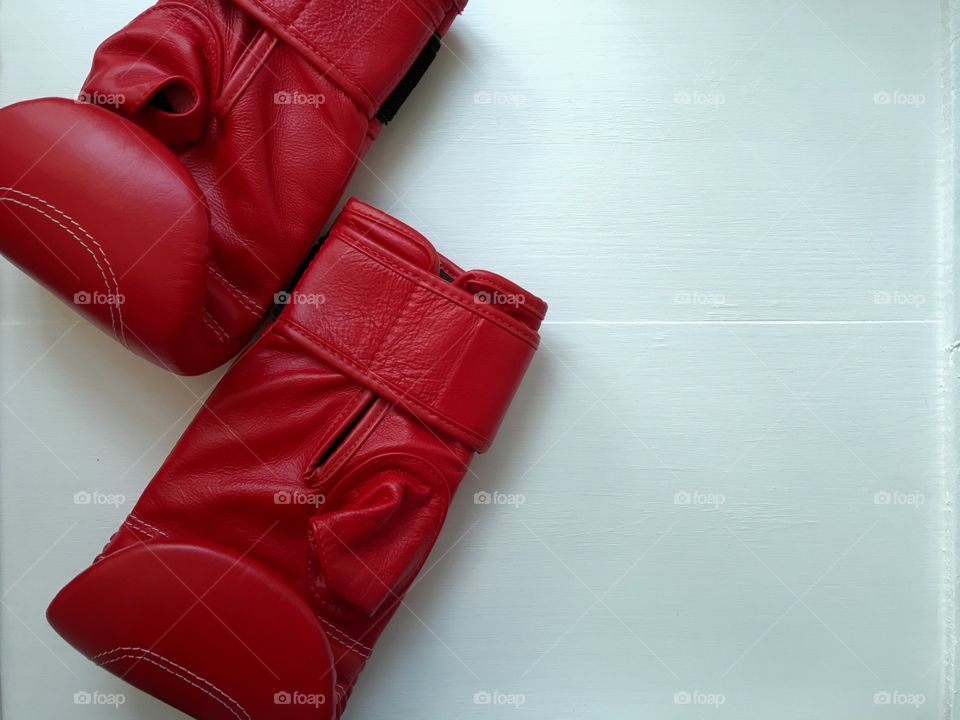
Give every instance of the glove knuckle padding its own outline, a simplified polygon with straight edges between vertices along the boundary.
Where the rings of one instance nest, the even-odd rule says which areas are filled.
[[[339,717],[373,646],[429,555],[472,455],[487,448],[534,351],[545,304],[523,292],[523,313],[507,312],[478,300],[488,287],[521,289],[490,273],[465,273],[440,257],[423,236],[355,200],[348,205],[296,289],[290,305],[223,378],[121,528],[95,563],[62,591],[47,612],[52,624],[69,642],[109,670],[202,720]],[[420,347],[395,343],[415,327],[397,319],[422,315],[421,329],[445,325],[444,333],[422,334]],[[473,356],[507,358],[494,365],[512,378],[506,383],[490,380],[473,361]],[[308,707],[280,702],[286,692],[324,700]],[[363,295],[371,282],[385,286],[375,302]],[[324,304],[298,302],[323,290]],[[391,365],[380,363],[381,351],[396,356]]]
[[[463,7],[463,0],[216,0],[162,0],[100,45],[81,96],[101,108],[65,105],[55,129],[40,116],[46,104],[0,111],[0,131],[15,125],[16,133],[1,135],[21,159],[0,170],[0,197],[10,210],[23,192],[56,202],[69,216],[97,214],[103,248],[109,253],[144,256],[142,272],[124,279],[129,299],[141,296],[154,306],[152,315],[114,310],[86,308],[85,314],[144,356],[181,373],[194,374],[214,368],[238,351],[259,325],[278,291],[290,281],[329,217],[366,150],[424,72],[450,22]],[[83,293],[100,290],[100,268],[70,268],[77,277],[66,283],[57,253],[65,243],[56,224],[39,227],[7,214],[0,223],[0,250],[69,302],[68,285]],[[159,304],[155,288],[166,287],[168,298]]]
[[[146,132],[101,108],[55,99],[23,102],[0,112],[0,138],[17,138],[6,146],[0,180],[0,238],[22,238],[21,242],[5,242],[3,249],[9,259],[77,308],[88,319],[132,346],[171,347],[182,340],[183,328],[200,315],[207,254],[208,213],[198,186],[175,156]],[[83,179],[82,193],[78,192],[77,179]]]
[[[189,544],[132,544],[101,560],[59,594],[48,610],[49,621],[64,638],[104,668],[201,720],[317,720],[334,717],[335,675],[322,669],[332,667],[334,659],[324,630],[313,613],[289,584],[263,564],[250,561],[240,553],[194,541]],[[277,704],[283,693],[293,691],[325,699],[316,706]],[[189,653],[179,653],[173,643],[163,641],[170,636],[190,639]]]

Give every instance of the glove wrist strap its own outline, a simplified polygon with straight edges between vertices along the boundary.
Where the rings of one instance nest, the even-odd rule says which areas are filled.
[[[538,345],[539,337],[530,328],[472,294],[389,252],[370,236],[384,228],[363,232],[364,225],[376,221],[361,212],[365,206],[355,203],[346,209],[291,298],[291,304],[278,320],[278,329],[343,373],[405,409],[429,425],[480,452],[488,449]],[[309,293],[329,288],[328,295],[314,297]]]
[[[388,122],[416,83],[423,75],[439,48],[439,38],[466,4],[465,0],[368,0],[364,2],[332,2],[328,0],[233,0],[237,5],[256,18],[269,30],[294,48],[346,93],[368,117]],[[392,95],[398,89],[407,88],[397,97]]]

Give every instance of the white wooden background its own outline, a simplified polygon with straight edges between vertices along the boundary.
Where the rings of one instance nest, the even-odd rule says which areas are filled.
[[[501,271],[552,302],[543,347],[496,446],[466,482],[427,574],[380,643],[348,710],[349,718],[738,718],[951,718],[954,668],[953,528],[948,501],[953,484],[952,368],[947,350],[953,339],[951,106],[940,90],[948,67],[949,7],[932,0],[473,0],[422,87],[380,139],[350,190],[417,226],[460,264]],[[0,491],[0,680],[4,720],[181,717],[86,662],[50,630],[42,616],[50,597],[92,559],[166,455],[218,374],[182,381],[130,356],[5,263],[0,270]],[[76,93],[97,43],[148,5],[147,0],[4,0],[0,8],[0,102]],[[122,708],[76,705],[75,693],[124,693]],[[472,498],[481,491],[523,495],[521,505],[477,505]],[[77,505],[75,493],[119,493],[126,503]]]

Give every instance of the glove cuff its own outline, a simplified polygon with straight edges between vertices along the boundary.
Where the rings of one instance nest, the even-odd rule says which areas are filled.
[[[439,48],[439,38],[466,5],[466,0],[375,0],[332,3],[328,0],[234,0],[237,5],[256,18],[273,33],[294,47],[347,94],[369,118],[376,116],[387,122],[423,74]]]
[[[394,219],[358,201],[351,201],[289,300],[290,306],[278,321],[276,330],[322,358],[324,362],[403,408],[427,424],[481,453],[489,448],[539,343],[537,328],[546,308],[544,303],[503,278],[481,271],[442,279],[438,255],[426,239]]]

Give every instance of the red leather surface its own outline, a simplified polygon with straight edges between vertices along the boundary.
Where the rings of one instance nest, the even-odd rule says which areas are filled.
[[[399,83],[433,33],[444,32],[463,5],[462,0],[357,0],[267,1],[162,0],[100,46],[82,96],[100,107],[41,100],[0,110],[0,251],[67,302],[78,292],[93,293],[118,284],[129,310],[98,303],[80,309],[86,316],[149,359],[186,375],[204,372],[222,363],[243,346],[273,303],[274,294],[288,283],[332,212],[361,157],[380,130],[377,108]]]
[[[237,554],[196,542],[192,544],[136,544],[113,555],[109,562],[96,563],[61,592],[47,611],[52,625],[72,643],[102,666],[195,717],[240,720],[269,717],[285,720],[316,720],[334,715],[334,674],[329,672],[333,659],[326,637],[308,604],[268,568]],[[69,619],[82,614],[85,623],[69,623]],[[248,687],[249,677],[258,677],[256,687]],[[181,638],[192,638],[188,647]],[[232,630],[242,626],[242,635]]]
[[[337,78],[339,83],[368,114],[373,115],[396,84],[397,76],[405,74],[415,58],[406,48],[394,42],[396,36],[419,38],[415,45],[422,48],[432,33],[445,30],[451,20],[467,3],[448,0],[424,0],[409,2],[332,2],[328,0],[236,0],[237,4],[258,18],[272,31],[294,45],[321,70]]]
[[[145,131],[100,107],[81,105],[62,99],[46,99],[17,104],[0,111],[0,142],[3,154],[0,175],[0,247],[9,259],[77,308],[85,317],[132,348],[175,346],[187,325],[200,325],[203,318],[210,221],[199,187],[173,153]],[[84,200],[78,191],[95,193]]]
[[[94,566],[65,588],[48,611],[53,626],[83,653],[99,662],[116,647],[143,647],[178,664],[164,669],[128,658],[129,664],[106,663],[106,668],[202,720],[227,720],[236,716],[186,683],[173,681],[167,669],[193,673],[226,692],[254,718],[297,717],[253,710],[271,691],[308,694],[332,679],[333,701],[310,717],[339,717],[374,644],[429,554],[475,449],[411,402],[393,402],[378,391],[381,363],[362,366],[372,336],[413,293],[430,291],[435,299],[420,306],[420,329],[441,328],[441,335],[405,333],[410,341],[422,340],[420,358],[411,345],[402,371],[387,368],[402,395],[447,398],[442,387],[477,371],[475,355],[500,352],[516,361],[507,384],[461,386],[454,397],[483,412],[443,405],[453,416],[490,423],[489,406],[502,416],[530,357],[517,352],[517,343],[531,352],[545,304],[522,290],[527,308],[517,313],[482,301],[483,319],[464,308],[471,296],[462,286],[481,278],[500,287],[517,287],[490,273],[464,273],[441,258],[421,235],[362,203],[350,202],[300,282],[288,306],[226,374]],[[171,623],[169,618],[191,601],[175,579],[185,572],[192,590],[219,585],[221,558],[230,558],[229,601],[222,592],[212,610],[191,610],[190,623]],[[298,600],[310,608],[316,627],[266,639],[261,628],[276,625],[275,598],[295,608]],[[359,362],[346,373],[302,337],[303,331],[322,333],[325,346]],[[173,572],[165,576],[148,553],[172,548]],[[452,354],[436,339],[475,338],[478,327],[488,328],[482,343],[453,344]],[[323,327],[323,304],[336,305],[340,322]],[[267,669],[236,648],[237,638],[267,660]],[[149,600],[126,586],[148,577]],[[306,675],[286,672],[292,658],[310,670]],[[289,648],[290,657],[271,664],[279,648]],[[252,594],[241,589],[246,582],[267,586]],[[385,281],[387,271],[418,279]],[[376,303],[368,298],[371,280],[378,284]],[[453,281],[438,281],[441,262]],[[354,246],[383,255],[376,262]],[[295,611],[290,623],[301,624],[302,613]],[[432,362],[447,369],[436,374]],[[203,624],[227,625],[229,631]]]
[[[528,326],[478,299],[507,283],[489,280],[483,285],[475,275],[471,277],[473,294],[440,278],[432,266],[437,261],[427,253],[411,256],[420,260],[419,268],[382,249],[369,235],[385,228],[396,233],[390,218],[354,201],[327,241],[327,246],[308,271],[306,283],[331,288],[321,303],[293,305],[282,329],[295,341],[311,349],[332,366],[368,385],[378,394],[422,417],[436,428],[480,452],[487,450],[538,344],[537,334]],[[510,299],[529,308],[541,302],[517,292]],[[365,323],[354,322],[359,302],[365,303]],[[419,249],[420,235],[399,235]]]

